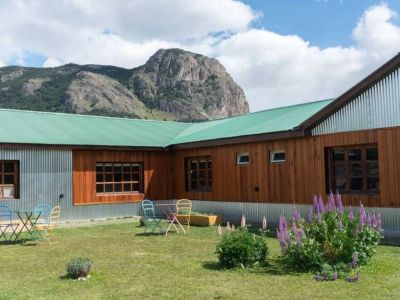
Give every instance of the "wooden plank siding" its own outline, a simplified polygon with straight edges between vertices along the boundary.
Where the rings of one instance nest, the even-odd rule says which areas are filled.
[[[313,194],[325,193],[326,188],[324,148],[349,145],[377,144],[379,153],[380,195],[366,195],[344,194],[343,198],[345,205],[359,205],[360,201],[366,206],[375,207],[400,207],[400,138],[400,127],[340,133],[319,136],[273,141],[220,146],[194,149],[178,150],[174,151],[175,177],[175,198],[187,198],[197,200],[226,201],[311,204]],[[193,192],[185,191],[185,183],[184,161],[185,157],[202,156],[212,156],[213,171],[213,186],[211,192]],[[269,150],[286,150],[286,163],[269,164]],[[250,165],[236,165],[236,154],[242,152],[250,153]],[[256,187],[260,188],[258,193]]]
[[[73,201],[74,205],[96,204],[132,202],[140,201],[146,198],[155,200],[160,199],[171,199],[174,197],[172,169],[172,154],[165,151],[124,151],[120,150],[116,151],[110,150],[73,150]],[[96,181],[96,169],[95,171],[96,162],[143,162],[144,177],[143,193],[125,194],[96,195],[95,185]]]

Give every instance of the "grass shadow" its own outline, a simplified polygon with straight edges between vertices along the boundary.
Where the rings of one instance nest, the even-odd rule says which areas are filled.
[[[3,240],[1,241],[0,242],[0,246],[13,245],[15,245],[22,244],[22,240],[10,241],[12,240]]]
[[[218,270],[222,270],[222,268],[218,262],[214,261],[206,261],[202,263],[203,268],[210,270],[214,270],[214,271]]]
[[[59,276],[59,279],[64,280],[72,280],[73,278],[68,274],[64,274],[66,275]]]
[[[165,232],[150,232],[146,233],[142,232],[143,233],[137,233],[134,235],[141,237],[157,236],[164,236],[165,234]]]

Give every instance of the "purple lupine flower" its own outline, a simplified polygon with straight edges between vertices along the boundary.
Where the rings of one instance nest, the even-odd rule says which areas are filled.
[[[317,213],[321,210],[319,210],[319,205],[317,196],[315,195],[314,194],[313,200],[313,204],[314,212]]]
[[[321,213],[325,211],[325,208],[322,197],[323,196],[319,195],[318,204],[320,214]]]
[[[279,220],[279,230],[280,232],[284,232],[287,231],[287,227],[286,218],[283,216],[281,216]]]
[[[308,216],[308,222],[311,223],[313,218],[313,207],[309,207]]]
[[[331,191],[328,197],[327,209],[328,211],[332,211],[336,210],[336,208],[334,196],[332,191]]]
[[[295,222],[301,218],[300,212],[299,211],[295,205],[293,205],[292,212],[292,218],[293,222]]]
[[[354,215],[352,207],[350,205],[349,210],[349,215],[348,215],[350,220],[353,220],[354,219]]]
[[[337,191],[335,199],[336,201],[336,206],[341,213],[342,211],[343,213],[344,209],[341,196],[339,193],[339,191]]]
[[[376,217],[376,224],[377,224],[376,226],[379,231],[381,231],[382,227],[381,226],[381,215],[379,212]]]
[[[364,207],[362,203],[360,201],[360,207],[359,211],[360,217],[360,225],[362,225],[362,226],[366,224],[367,220],[367,215]]]
[[[372,217],[370,213],[367,214],[367,219],[366,224],[371,227],[372,227]]]
[[[377,226],[377,222],[375,213],[373,211],[371,218],[371,223],[373,228],[376,228]]]
[[[301,244],[301,238],[300,233],[297,226],[295,222],[293,224],[293,228],[292,226],[294,234],[297,245],[300,246]]]
[[[344,279],[348,282],[356,282],[360,279],[360,275],[358,272],[355,276],[351,277],[350,276]]]

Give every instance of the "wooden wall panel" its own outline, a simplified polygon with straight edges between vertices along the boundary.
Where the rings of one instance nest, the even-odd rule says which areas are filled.
[[[333,134],[320,136],[274,141],[183,150],[176,150],[174,154],[175,184],[176,198],[185,198],[202,200],[255,202],[311,204],[313,194],[325,193],[325,166],[324,149],[328,147],[357,144],[366,144],[377,143],[379,148],[380,188],[380,195],[343,195],[343,199],[346,205],[357,205],[361,202],[366,206],[400,207],[400,135],[400,127]],[[184,184],[184,158],[192,156],[202,156],[207,155],[212,156],[213,172],[213,187],[211,192],[186,192]],[[269,150],[286,149],[286,162],[278,164],[269,164]],[[251,164],[246,166],[236,166],[235,161],[238,152],[249,152],[251,156]],[[259,191],[254,190],[258,185]]]
[[[158,151],[136,151],[104,150],[73,150],[73,201],[74,205],[96,204],[109,203],[131,202],[140,201],[146,198],[155,200],[160,199],[173,199],[174,195],[172,154],[168,152]],[[144,193],[131,194],[105,195],[96,195],[95,186],[95,168],[96,162],[143,162],[144,174]]]

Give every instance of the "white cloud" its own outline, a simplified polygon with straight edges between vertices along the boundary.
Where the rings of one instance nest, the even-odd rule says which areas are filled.
[[[1,59],[0,62],[0,67],[2,67],[6,65]]]
[[[400,50],[400,28],[393,21],[398,15],[385,4],[372,7],[364,12],[352,33],[354,44],[349,47],[338,47],[320,48],[312,45],[299,36],[280,35],[268,30],[251,28],[252,21],[256,20],[260,14],[241,2],[232,0],[139,0],[131,1],[81,0],[59,1],[35,0],[2,0],[0,4],[0,18],[2,25],[0,29],[0,62],[17,61],[23,62],[28,53],[38,53],[48,58],[42,66],[51,67],[70,62],[85,64],[92,63],[113,65],[131,68],[144,63],[150,55],[160,48],[178,47],[218,58],[244,90],[250,103],[251,110],[256,110],[337,96]]]
[[[49,57],[51,58],[47,58],[45,62],[44,62],[42,66],[45,68],[51,68],[59,66],[63,64],[61,61],[55,58]]]

